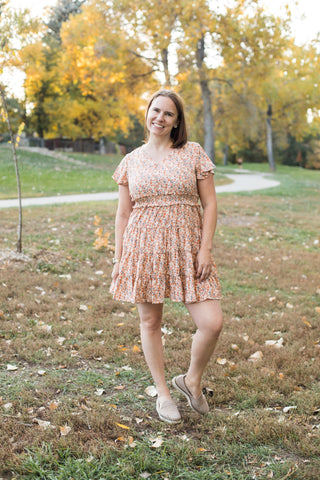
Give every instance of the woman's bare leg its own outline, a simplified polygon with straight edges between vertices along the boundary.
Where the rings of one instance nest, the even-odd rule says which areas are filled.
[[[188,310],[197,327],[197,330],[193,338],[191,350],[191,358],[189,368],[185,380],[187,386],[195,398],[198,398],[201,393],[201,380],[205,369],[213,353],[222,328],[222,312],[219,300],[208,300],[199,303],[185,304]]]
[[[141,339],[144,355],[157,389],[158,393],[158,398],[162,400],[171,399],[170,393],[165,379],[164,362],[162,339],[161,324],[162,320],[163,304],[156,304],[145,303],[137,305],[141,323],[140,322]]]

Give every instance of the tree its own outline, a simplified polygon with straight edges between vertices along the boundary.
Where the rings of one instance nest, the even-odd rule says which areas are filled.
[[[82,10],[61,25],[59,48],[51,49],[48,44],[43,47],[39,44],[37,56],[32,52],[26,52],[26,68],[27,74],[26,89],[28,97],[35,105],[35,111],[40,103],[48,123],[43,122],[43,133],[50,137],[58,136],[81,137],[93,137],[97,139],[107,136],[112,140],[120,129],[124,134],[132,124],[130,115],[141,117],[141,94],[145,89],[152,71],[146,61],[133,53],[131,49],[137,49],[138,40],[133,39],[121,23],[119,18],[105,2],[92,1],[82,6]],[[48,59],[52,62],[48,69]],[[43,98],[41,88],[44,87]]]
[[[28,41],[33,32],[34,23],[30,20],[26,11],[22,12],[14,12],[8,8],[8,2],[2,2],[0,5],[0,43],[1,47],[0,56],[0,77],[2,76],[5,69],[19,64],[19,53],[15,46],[18,42]],[[21,189],[17,154],[16,149],[16,140],[14,131],[10,120],[8,104],[6,97],[6,86],[1,78],[0,83],[0,94],[2,102],[3,112],[3,116],[7,124],[10,137],[16,175],[18,196],[19,209],[18,232],[17,251],[22,252],[22,212]],[[16,129],[19,131],[19,127]]]
[[[5,92],[2,86],[0,84],[0,94],[4,111],[4,115],[7,122],[10,136],[14,163],[17,183],[18,199],[18,206],[19,204],[18,211],[19,211],[18,230],[17,251],[21,254],[22,248],[22,205],[21,186],[19,170],[18,163],[18,159],[16,149],[16,142],[11,125],[7,104]]]

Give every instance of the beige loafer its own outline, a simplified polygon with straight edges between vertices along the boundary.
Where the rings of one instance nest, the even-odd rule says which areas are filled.
[[[192,393],[191,393],[186,385],[185,380],[186,374],[180,375],[173,378],[172,383],[175,388],[186,397],[191,408],[196,412],[203,415],[209,412],[209,407],[205,397],[202,392],[198,398],[193,397]]]
[[[172,400],[164,400],[161,404],[158,398],[156,404],[156,409],[160,419],[165,422],[172,424],[179,423],[181,420],[181,416],[177,407],[174,401]]]

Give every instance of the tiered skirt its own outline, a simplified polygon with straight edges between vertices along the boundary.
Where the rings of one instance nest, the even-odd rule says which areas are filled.
[[[134,303],[163,303],[166,297],[176,302],[192,303],[199,302],[209,299],[221,299],[221,291],[216,266],[212,257],[212,271],[208,279],[202,282],[197,279],[195,267],[196,257],[200,247],[202,222],[200,207],[197,203],[197,197],[170,196],[147,197],[136,202],[124,233],[119,275],[116,280],[112,282],[110,290],[116,300]]]

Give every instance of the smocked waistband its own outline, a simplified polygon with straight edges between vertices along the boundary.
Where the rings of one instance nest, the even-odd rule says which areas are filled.
[[[198,206],[198,196],[192,195],[188,195],[170,194],[168,195],[157,195],[151,196],[141,197],[135,200],[134,208],[146,207],[159,206],[182,205]]]

